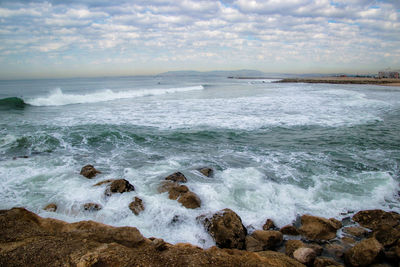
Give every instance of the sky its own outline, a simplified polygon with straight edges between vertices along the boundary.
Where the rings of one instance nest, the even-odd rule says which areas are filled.
[[[339,73],[343,72],[356,74],[373,73],[383,69],[400,69],[400,0],[208,0],[131,0],[82,0],[24,1],[18,0],[6,1],[0,0],[0,79],[104,76],[156,74],[164,71],[187,70],[197,70],[201,71],[218,70],[255,69],[270,73]]]

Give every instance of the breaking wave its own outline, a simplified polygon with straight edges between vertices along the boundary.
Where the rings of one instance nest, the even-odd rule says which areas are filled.
[[[26,105],[26,104],[23,99],[16,97],[8,97],[10,98],[6,98],[0,99],[0,110],[21,109],[23,109]]]

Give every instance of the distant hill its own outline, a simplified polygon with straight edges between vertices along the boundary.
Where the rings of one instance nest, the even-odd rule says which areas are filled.
[[[219,71],[208,71],[204,72],[196,71],[170,71],[158,74],[157,76],[205,76],[203,75],[212,76],[223,76],[230,77],[228,76],[241,77],[245,76],[248,77],[265,77],[266,73],[256,70],[245,70],[225,71],[220,70],[222,71],[217,70]]]

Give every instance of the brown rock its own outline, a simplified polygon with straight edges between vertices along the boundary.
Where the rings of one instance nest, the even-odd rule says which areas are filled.
[[[264,231],[275,229],[276,227],[274,223],[271,219],[267,219],[264,225],[263,226],[263,230],[266,230]]]
[[[152,240],[152,244],[155,246],[156,250],[161,251],[163,251],[167,249],[167,244],[163,239],[159,238],[154,238],[156,239]]]
[[[285,246],[285,254],[291,257],[293,256],[293,252],[299,248],[302,247],[306,247],[306,246],[302,241],[298,240],[287,240]]]
[[[283,239],[283,234],[278,231],[272,231],[256,230],[250,235],[246,236],[245,242],[246,244],[246,250],[255,252],[270,249],[272,249],[278,246],[282,243]]]
[[[200,207],[201,205],[201,201],[200,199],[195,193],[191,192],[186,192],[179,197],[178,202],[180,203],[185,207],[190,209],[194,209]]]
[[[108,180],[101,181],[93,185],[94,186],[99,186],[105,184],[111,183],[112,182],[116,180],[114,179],[106,179]]]
[[[386,212],[382,210],[364,210],[366,211],[361,211],[356,214],[353,216],[353,220],[357,222],[362,226],[373,230],[377,229],[381,224],[386,224],[394,227],[395,226],[399,224],[398,214],[394,212]]]
[[[207,177],[212,177],[213,175],[213,171],[214,173],[213,169],[207,167],[203,167],[205,168],[201,168],[197,170],[202,174]]]
[[[101,172],[95,169],[93,165],[87,165],[83,167],[82,168],[80,174],[90,179],[94,177],[99,173],[101,173]]]
[[[344,266],[342,265],[331,258],[323,257],[317,257],[314,261],[314,267],[320,267],[337,266]]]
[[[176,186],[171,187],[168,192],[169,194],[169,198],[175,200],[182,196],[184,194],[189,192],[189,190],[187,186],[183,185],[176,184]]]
[[[308,215],[303,215],[301,218],[301,222],[302,226],[300,227],[299,232],[308,239],[313,240],[328,240],[332,239],[336,237],[336,232],[339,228],[337,223],[331,220],[325,218]]]
[[[297,261],[289,257],[282,253],[271,251],[263,251],[261,252],[257,252],[256,254],[264,258],[269,260],[268,264],[262,266],[287,267],[304,267],[306,266]],[[243,265],[246,266],[252,266],[250,265]],[[232,265],[230,266],[234,266],[236,265]]]
[[[84,210],[87,211],[94,212],[92,211],[97,211],[102,209],[102,206],[100,204],[94,203],[87,203],[83,205]]]
[[[165,180],[169,180],[175,182],[180,182],[185,183],[187,182],[187,178],[180,172],[175,172],[177,173],[174,173],[166,177]]]
[[[283,227],[279,230],[282,234],[287,235],[293,235],[295,236],[300,234],[296,227],[292,225],[287,225]]]
[[[346,249],[347,248],[342,245],[337,243],[332,243],[330,244],[326,244],[324,250],[325,254],[327,254],[333,257],[334,258],[338,259],[342,259],[344,256]]]
[[[316,254],[314,250],[310,248],[302,247],[299,248],[293,252],[293,258],[306,265],[312,265],[316,257]]]
[[[343,227],[343,232],[344,232],[350,235],[361,238],[361,237],[365,237],[368,233],[368,231],[361,227],[345,227],[344,229]]]
[[[55,212],[57,209],[57,205],[53,203],[50,204],[48,204],[45,208],[44,206],[44,210],[51,212]]]
[[[383,246],[374,238],[369,238],[363,240],[347,251],[345,255],[346,263],[353,266],[366,266],[371,264],[375,262],[383,250]]]
[[[206,229],[214,239],[218,247],[223,248],[230,248],[245,249],[245,239],[247,232],[246,228],[243,225],[240,217],[236,213],[229,209],[225,209],[216,213],[210,218],[205,218],[203,222]]]
[[[129,209],[136,215],[137,215],[144,210],[144,206],[142,201],[143,200],[137,197],[135,197],[134,201],[129,204]]]
[[[314,250],[317,256],[320,256],[321,255],[323,251],[323,247],[319,245],[314,243],[309,243],[311,244],[306,244],[306,247],[310,248]]]
[[[394,244],[399,240],[400,236],[400,226],[393,227],[393,226],[386,224],[379,224],[373,233],[373,237],[380,243],[385,247],[390,246]]]
[[[117,180],[113,180],[106,190],[105,194],[108,196],[112,195],[114,193],[121,193],[133,191],[135,190],[134,186],[129,183],[130,182],[124,179],[115,179]]]
[[[346,236],[345,236],[341,238],[342,243],[346,244],[348,245],[357,243],[357,242],[354,238]]]

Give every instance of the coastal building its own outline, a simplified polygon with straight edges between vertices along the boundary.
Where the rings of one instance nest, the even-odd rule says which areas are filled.
[[[380,71],[378,74],[378,78],[388,78],[399,79],[399,72],[393,71]]]

